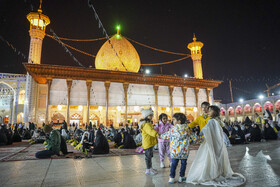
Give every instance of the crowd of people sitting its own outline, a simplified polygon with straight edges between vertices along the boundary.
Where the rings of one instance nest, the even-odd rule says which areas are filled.
[[[89,152],[93,154],[109,154],[109,142],[112,142],[114,148],[123,149],[135,149],[142,145],[142,133],[138,124],[139,123],[122,126],[118,129],[114,128],[114,126],[107,127],[102,124],[98,126],[91,123],[85,125],[80,129],[78,125],[72,124],[69,125],[64,121],[60,127],[61,128],[55,127],[51,124],[47,125],[43,124],[42,128],[33,123],[29,123],[27,127],[22,123],[11,125],[2,124],[0,128],[0,145],[9,145],[15,142],[20,142],[23,140],[29,140],[30,144],[40,143],[46,145],[45,150],[41,151],[36,154],[36,158],[47,158],[53,155],[66,154],[68,153],[66,143],[69,143],[77,149],[86,154]],[[256,121],[254,122],[247,117],[244,122],[232,122],[224,121],[223,132],[224,130],[224,141],[227,146],[231,146],[233,144],[242,144],[252,142],[258,142],[268,140],[276,140],[280,135],[280,126],[277,121],[273,122],[270,113],[269,113],[268,117],[263,119],[256,113]],[[153,125],[154,129],[160,134],[167,132],[173,126],[172,123],[165,113],[159,116],[159,122]],[[169,140],[159,139],[156,147],[154,148],[159,150],[161,165],[164,168],[164,158],[166,153],[171,161],[169,150]],[[202,127],[199,122],[201,115],[192,123],[187,122],[192,129],[192,132],[199,134]]]
[[[224,121],[225,126],[223,128],[224,133],[226,134],[229,139],[231,144],[242,144],[252,142],[258,142],[262,141],[263,142],[267,140],[276,140],[279,136],[280,138],[280,123],[278,123],[278,119],[277,116],[275,121],[271,120],[273,119],[270,113],[266,110],[264,115],[263,116],[265,117],[261,117],[258,113],[255,114],[256,118],[255,122],[251,120],[247,116],[244,122],[240,122],[236,121],[232,122]]]

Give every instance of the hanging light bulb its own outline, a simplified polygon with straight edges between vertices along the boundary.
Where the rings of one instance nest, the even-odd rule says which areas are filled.
[[[62,108],[62,105],[58,105],[57,108],[59,110],[63,109]]]
[[[184,107],[180,107],[181,114],[182,113],[184,112]]]
[[[98,109],[100,111],[104,108],[101,106],[99,106]]]
[[[193,110],[195,112],[197,112],[197,107],[194,107]]]
[[[79,111],[82,111],[83,107],[82,105],[79,105],[78,108]]]
[[[117,110],[120,111],[121,111],[121,106],[117,106]]]
[[[169,106],[168,108],[167,106],[166,111],[169,112],[170,110]]]
[[[137,112],[139,111],[139,106],[134,106],[134,111]]]

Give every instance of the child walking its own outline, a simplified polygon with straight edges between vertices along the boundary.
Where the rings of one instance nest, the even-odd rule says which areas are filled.
[[[172,158],[171,160],[170,151],[170,140],[168,139],[162,139],[158,138],[158,147],[160,158],[160,167],[163,168],[165,167],[164,162],[165,156],[166,154],[169,159],[169,164],[171,167]],[[156,125],[154,129],[159,133],[159,135],[163,134],[169,131],[169,130],[172,126],[168,121],[168,117],[165,113],[161,113],[159,117],[159,124]]]
[[[191,129],[187,126],[186,121],[186,116],[182,113],[175,113],[173,116],[173,122],[174,126],[167,132],[161,135],[160,138],[163,139],[170,139],[170,149],[172,161],[170,172],[170,176],[169,183],[173,183],[175,182],[175,178],[176,168],[180,160],[181,160],[180,178],[179,178],[178,182],[180,183],[186,180],[185,175],[186,168],[188,156],[189,156],[189,147],[191,140],[195,142],[199,141],[199,138],[195,135],[191,134]]]
[[[140,120],[139,127],[142,132],[142,147],[144,148],[145,152],[146,171],[145,174],[148,175],[153,175],[157,174],[157,171],[154,169],[152,167],[153,147],[157,144],[158,131],[154,130],[153,125],[151,121],[153,117],[153,111],[150,107],[150,109],[145,109],[141,111],[142,115],[142,117],[145,119]]]

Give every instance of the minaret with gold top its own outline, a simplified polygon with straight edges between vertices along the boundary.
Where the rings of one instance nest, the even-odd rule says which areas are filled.
[[[42,6],[42,0],[40,0],[40,6],[38,10],[38,12],[31,12],[27,15],[27,19],[28,19],[30,23],[30,27],[29,34],[31,38],[30,44],[29,57],[28,63],[32,63],[39,64],[41,63],[41,59],[42,43],[45,36],[45,29],[48,24],[50,24],[50,20],[49,17],[43,14],[42,13],[41,4]]]
[[[50,24],[50,20],[48,16],[42,14],[42,10],[41,8],[42,4],[42,0],[40,0],[40,4],[39,8],[37,12],[31,12],[27,15],[27,19],[28,19],[30,23],[30,27],[29,34],[31,39],[30,40],[30,47],[29,52],[28,63],[31,63],[40,64],[41,62],[42,43],[45,36],[45,30],[47,25]],[[27,123],[28,122],[36,122],[36,102],[37,84],[29,74],[27,74],[26,81],[25,94],[24,111],[23,122]]]
[[[203,43],[196,40],[195,34],[194,33],[193,42],[189,43],[187,47],[191,50],[191,57],[193,61],[193,65],[194,77],[199,79],[203,79],[203,74],[201,60],[202,59],[201,48],[203,47]]]

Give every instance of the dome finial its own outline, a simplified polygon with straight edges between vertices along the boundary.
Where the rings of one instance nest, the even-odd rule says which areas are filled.
[[[40,0],[40,5],[38,11],[40,13],[42,13],[42,9],[41,8],[42,4],[42,0]]]
[[[119,35],[120,29],[120,25],[118,25],[116,26],[117,32],[118,36]]]
[[[193,41],[196,41],[195,33],[193,33]]]

